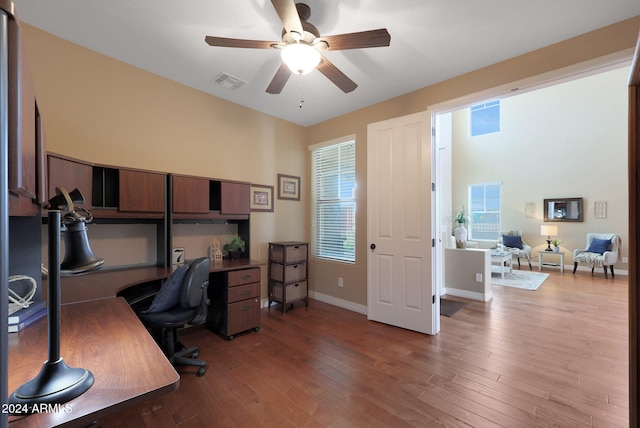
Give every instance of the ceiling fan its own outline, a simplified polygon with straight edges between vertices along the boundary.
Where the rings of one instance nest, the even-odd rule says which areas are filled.
[[[316,68],[337,86],[346,93],[353,91],[358,85],[354,82],[320,53],[327,50],[342,50],[389,46],[390,42],[390,35],[386,29],[381,29],[321,37],[318,29],[307,21],[310,16],[310,7],[303,3],[294,4],[294,0],[271,0],[274,7],[284,27],[281,41],[266,41],[237,39],[209,36],[205,36],[205,42],[211,46],[266,49],[280,49],[283,61],[266,90],[269,94],[279,94],[292,73],[305,74]]]

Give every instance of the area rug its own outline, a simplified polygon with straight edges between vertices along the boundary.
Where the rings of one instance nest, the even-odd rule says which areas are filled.
[[[521,270],[513,270],[513,273],[505,273],[505,277],[503,280],[499,273],[493,273],[491,278],[492,284],[536,291],[544,281],[550,274]]]
[[[440,300],[440,315],[450,317],[460,310],[466,306],[466,303],[461,302],[442,298]]]

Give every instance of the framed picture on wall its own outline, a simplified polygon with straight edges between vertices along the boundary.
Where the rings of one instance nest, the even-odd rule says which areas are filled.
[[[278,174],[278,199],[291,200],[300,201],[300,177],[293,176],[281,174]]]
[[[251,198],[250,204],[250,208],[252,212],[273,212],[274,210],[273,198],[274,186],[263,185],[255,184],[251,184],[251,190],[250,194]]]

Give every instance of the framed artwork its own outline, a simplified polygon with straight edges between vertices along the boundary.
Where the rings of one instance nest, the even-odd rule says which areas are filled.
[[[255,184],[251,184],[251,189],[250,196],[251,194],[250,208],[252,212],[274,212],[274,207],[273,200],[274,186],[263,185]]]
[[[300,177],[293,176],[281,174],[278,174],[278,199],[291,200],[300,201]]]

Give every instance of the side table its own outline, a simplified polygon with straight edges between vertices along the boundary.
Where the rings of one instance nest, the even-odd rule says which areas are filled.
[[[539,271],[542,271],[542,267],[543,265],[560,267],[560,272],[563,273],[564,271],[564,259],[565,251],[554,252],[556,251],[538,251]],[[559,263],[551,263],[543,261],[544,256],[550,256],[548,255],[559,256]]]

